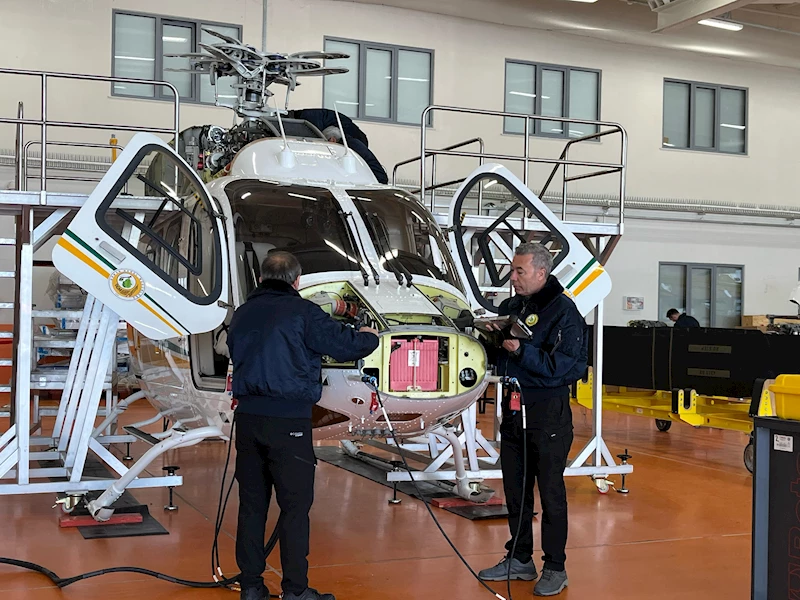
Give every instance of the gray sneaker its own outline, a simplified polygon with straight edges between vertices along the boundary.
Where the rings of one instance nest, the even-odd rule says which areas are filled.
[[[568,581],[566,571],[556,571],[544,568],[541,579],[537,582],[534,588],[534,595],[541,596],[551,596],[559,594],[568,585]]]
[[[534,581],[538,575],[532,559],[525,563],[523,563],[516,558],[512,558],[510,568],[510,579],[515,580]],[[497,565],[480,571],[479,574],[480,579],[487,581],[505,581],[509,576],[509,566],[507,558],[503,558]]]

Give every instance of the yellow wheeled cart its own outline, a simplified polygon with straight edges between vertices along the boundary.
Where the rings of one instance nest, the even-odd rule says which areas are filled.
[[[695,389],[651,390],[603,385],[603,409],[638,416],[654,418],[658,430],[664,432],[669,430],[673,421],[681,421],[693,426],[739,431],[750,435],[750,440],[744,450],[744,465],[752,473],[753,467],[753,453],[752,436],[754,416],[775,416],[777,402],[788,403],[780,398],[791,396],[783,390],[800,388],[800,375],[780,375],[777,380],[760,380],[755,383],[752,398],[733,398],[698,394]],[[577,382],[573,402],[588,409],[593,409],[592,391],[592,374],[590,369],[588,380]]]

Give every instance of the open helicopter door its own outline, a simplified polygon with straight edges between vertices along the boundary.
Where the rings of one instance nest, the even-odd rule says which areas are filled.
[[[595,257],[532,191],[506,168],[497,164],[487,164],[478,168],[462,183],[451,202],[448,221],[450,247],[456,257],[456,267],[467,288],[467,293],[473,309],[496,313],[500,302],[495,303],[485,295],[504,295],[510,293],[510,265],[516,247],[522,242],[531,241],[542,243],[549,249],[553,257],[553,272],[584,317],[607,296],[611,289],[611,278]],[[477,214],[478,197],[482,198],[482,212],[495,213],[490,216]]]
[[[226,316],[229,297],[226,238],[224,234],[221,211],[197,175],[170,146],[153,134],[138,133],[128,144],[71,222],[53,250],[54,266],[149,339],[160,340],[209,331],[220,325]]]

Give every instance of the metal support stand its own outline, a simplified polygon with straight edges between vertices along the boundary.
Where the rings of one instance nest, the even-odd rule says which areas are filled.
[[[594,309],[594,364],[590,375],[592,379],[593,417],[593,436],[577,456],[565,470],[565,475],[585,475],[591,477],[601,493],[606,493],[608,483],[606,479],[611,474],[631,474],[634,467],[628,463],[617,465],[602,436],[602,383],[603,361],[603,301]]]
[[[169,494],[169,504],[163,508],[168,511],[173,511],[178,510],[178,506],[175,505],[173,501],[173,494],[174,486],[168,486]],[[173,477],[180,468],[179,466],[165,466],[161,469],[167,472],[168,477]]]
[[[393,497],[387,502],[391,505],[396,505],[401,503],[401,499],[397,498],[397,484],[396,480],[393,484]],[[400,471],[403,467],[403,463],[396,461],[390,461],[393,467],[393,471],[396,472]]]
[[[615,490],[619,493],[626,494],[630,492],[625,485],[626,479],[626,475],[624,472],[621,477],[622,477],[621,487]],[[623,453],[616,456],[621,460],[621,465],[627,465],[627,460],[632,457],[628,453],[627,447]]]

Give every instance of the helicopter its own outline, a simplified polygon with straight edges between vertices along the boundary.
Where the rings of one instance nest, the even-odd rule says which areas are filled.
[[[380,347],[362,361],[343,363],[323,357],[321,399],[312,414],[314,440],[354,441],[390,438],[389,425],[367,380],[376,382],[395,435],[401,441],[439,433],[453,445],[454,457],[463,455],[457,439],[443,428],[483,396],[490,381],[486,352],[471,325],[480,306],[471,278],[474,257],[458,245],[458,211],[451,208],[451,227],[446,232],[422,203],[403,188],[378,183],[366,162],[346,144],[332,143],[309,121],[283,117],[285,112],[269,106],[271,83],[296,88],[298,77],[333,75],[347,70],[322,66],[319,61],[345,57],[334,52],[266,53],[209,30],[223,42],[201,45],[207,53],[187,55],[192,73],[210,73],[212,84],[224,76],[236,76],[237,101],[229,106],[242,120],[229,129],[208,125],[189,127],[169,144],[149,133],[136,133],[76,215],[52,251],[55,268],[127,320],[131,368],[150,404],[178,430],[223,425],[231,422],[230,363],[224,336],[234,311],[260,283],[260,264],[272,249],[294,253],[302,265],[299,293],[347,326],[369,325],[379,331]],[[456,196],[463,197],[473,181],[502,180],[540,216],[559,252],[553,273],[563,281],[578,281],[581,313],[586,314],[610,291],[610,277],[598,264],[587,270],[592,255],[525,186],[501,165],[484,165],[465,180]],[[457,460],[455,494],[474,502],[485,502],[493,494]],[[156,211],[136,211],[125,199],[147,195],[162,201]]]

